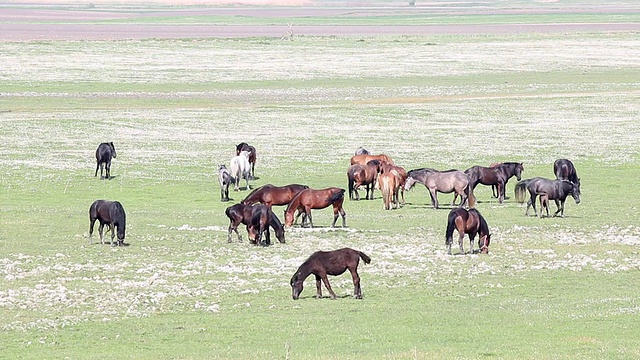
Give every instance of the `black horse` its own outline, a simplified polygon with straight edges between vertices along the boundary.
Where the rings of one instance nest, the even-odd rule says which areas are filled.
[[[532,205],[535,215],[537,212],[535,203],[537,195],[545,195],[546,200],[554,200],[557,206],[557,210],[554,215],[564,216],[564,204],[566,199],[570,194],[578,205],[580,202],[580,185],[566,180],[554,180],[538,177],[519,181],[515,188],[515,195],[517,203],[524,203],[526,190],[528,190],[531,196],[527,203],[527,208],[525,214],[528,216],[529,209]],[[541,210],[540,216],[543,214]]]
[[[578,178],[576,170],[574,164],[570,160],[566,159],[559,159],[554,162],[554,173],[558,180],[567,180],[575,184],[579,187],[580,185],[580,179]]]
[[[264,226],[264,218],[263,213],[267,208],[269,226],[273,228],[280,243],[285,243],[284,226],[275,214],[267,206],[260,204],[254,206],[242,204],[237,204],[227,207],[225,213],[230,221],[228,232],[228,243],[232,242],[231,237],[231,233],[235,231],[238,237],[238,242],[243,240],[237,228],[241,223],[247,226],[247,230],[249,235],[249,239],[257,245],[261,244],[266,245],[270,245],[270,233],[268,227]],[[266,241],[262,243],[261,238],[263,232],[266,232]]]
[[[108,225],[108,229],[111,233],[111,245],[124,245],[125,232],[126,226],[126,214],[120,202],[116,201],[96,200],[91,204],[89,211],[90,222],[89,235],[89,243],[92,244],[92,237],[95,221],[97,220],[101,223],[98,230],[100,237],[101,243],[104,244],[103,229],[105,225]],[[115,231],[114,227],[117,227],[117,234],[118,242],[114,243]]]
[[[476,185],[480,184],[497,187],[497,197],[500,203],[504,202],[506,184],[511,177],[516,176],[517,180],[521,181],[521,174],[524,168],[522,163],[512,162],[505,162],[490,167],[474,166],[464,171],[470,177],[469,185],[475,190]]]
[[[110,179],[110,170],[111,162],[112,158],[116,158],[116,151],[113,142],[107,143],[101,143],[98,147],[96,151],[96,157],[97,165],[94,177],[98,177],[97,176],[98,169],[100,169],[101,179]],[[106,168],[106,177],[103,176],[103,168]]]
[[[255,166],[257,155],[256,148],[250,145],[245,142],[241,142],[240,144],[236,145],[236,156],[240,155],[241,151],[245,151],[249,152],[249,156],[248,160],[251,166],[251,178],[254,179],[255,177]]]

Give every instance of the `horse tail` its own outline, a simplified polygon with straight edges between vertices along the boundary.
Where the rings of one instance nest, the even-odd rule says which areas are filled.
[[[476,201],[475,196],[473,192],[473,187],[470,182],[467,186],[466,191],[467,198],[468,203],[468,207],[471,208],[475,207],[475,203]]]
[[[351,170],[350,168],[349,171],[347,173],[348,177],[348,181],[349,197],[352,201],[353,198],[354,184],[355,181]]]
[[[516,185],[514,190],[515,194],[516,202],[521,203],[525,203],[526,191],[527,186],[530,181],[530,179],[526,179],[526,180],[519,181]]]
[[[456,211],[452,210],[449,214],[448,217],[448,221],[445,236],[446,240],[445,244],[450,244],[453,240],[452,241],[453,236],[453,232],[455,228],[455,220],[458,216]]]
[[[334,203],[335,201],[339,200],[344,197],[345,190],[343,189],[339,189],[340,191],[333,193],[328,200],[329,200],[330,203]]]
[[[371,258],[367,255],[364,253],[360,251],[357,251],[360,258],[363,260],[365,264],[369,264],[371,262]]]

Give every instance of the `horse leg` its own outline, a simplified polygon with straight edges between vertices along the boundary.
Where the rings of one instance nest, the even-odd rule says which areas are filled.
[[[104,234],[103,236],[104,223],[101,222],[99,227],[98,230],[100,236],[101,244],[104,244]]]
[[[463,245],[464,235],[465,234],[464,229],[463,231],[459,231],[459,243],[460,253],[461,255],[465,255],[465,253],[463,249]]]
[[[100,167],[100,163],[98,160],[97,163],[95,174],[94,177],[97,177],[98,170]]]
[[[89,235],[89,244],[92,244],[92,235],[94,228],[95,221],[98,219],[92,219],[90,220]]]
[[[307,219],[308,219],[308,221],[310,228],[313,228],[312,218],[311,213],[311,209],[307,209],[309,210],[305,210]]]
[[[106,162],[105,169],[106,179],[110,179],[110,170],[111,160],[110,160]]]
[[[435,189],[429,189],[430,194],[432,202],[432,207],[433,205],[434,209],[438,209],[439,207],[437,199],[437,194]]]
[[[356,181],[354,185],[354,186],[355,200],[359,201],[359,195],[358,188],[360,187],[361,183],[357,181]]]
[[[334,300],[336,299],[336,295],[332,289],[329,283],[328,278],[326,274],[323,274],[322,279],[323,282],[325,286],[329,292],[331,296],[331,299]]]
[[[473,244],[475,239],[476,233],[472,233],[474,234],[469,234],[470,247],[469,248],[469,254],[473,254]]]
[[[115,232],[115,227],[113,223],[110,223],[109,225],[109,229],[111,233],[111,245],[114,246],[117,244],[114,244]]]
[[[316,298],[320,299],[321,297],[322,299],[321,281],[321,277],[317,275],[316,276],[316,285],[317,289]]]
[[[348,268],[351,273],[353,281],[354,287],[354,298],[357,299],[362,299],[362,296],[360,282],[360,278],[357,272],[357,268]]]
[[[505,183],[501,182],[499,182],[497,186],[498,192],[498,200],[501,205],[504,201],[505,193]]]
[[[554,215],[555,216],[557,216],[559,212],[560,213],[560,217],[564,217],[564,213],[563,215],[564,209],[564,201],[560,201],[557,199],[554,200],[556,204],[557,210]]]

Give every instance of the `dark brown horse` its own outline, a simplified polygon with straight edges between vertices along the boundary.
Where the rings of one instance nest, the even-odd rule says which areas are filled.
[[[106,224],[111,234],[111,243],[113,246],[118,245],[124,245],[126,225],[126,215],[121,203],[116,201],[96,200],[91,204],[89,211],[90,224],[89,231],[89,243],[92,244],[92,234],[96,220],[98,220],[100,224],[98,229],[100,237],[101,244],[104,244],[103,229]],[[115,228],[117,228],[117,233],[118,243],[114,242],[115,233]]]
[[[580,185],[567,180],[554,180],[538,177],[530,179],[522,180],[516,184],[515,193],[517,203],[524,203],[526,191],[530,193],[530,198],[527,203],[527,208],[525,214],[528,216],[529,207],[533,207],[534,215],[537,215],[536,205],[535,204],[537,196],[545,194],[547,200],[554,200],[558,209],[553,216],[564,216],[564,205],[566,198],[570,195],[573,197],[576,204],[580,204]],[[543,214],[541,210],[540,216]]]
[[[504,162],[491,167],[474,166],[464,171],[469,177],[469,183],[473,190],[479,184],[497,187],[497,196],[500,203],[503,203],[505,196],[505,190],[506,184],[511,177],[516,176],[517,180],[520,181],[522,171],[524,171],[523,164],[514,162]]]
[[[366,195],[365,199],[369,200],[369,199],[373,200],[374,196],[374,188],[380,168],[381,161],[373,160],[364,165],[356,164],[350,166],[347,172],[349,193],[350,200],[354,200],[354,193],[355,195],[355,200],[359,200],[358,186],[364,185],[366,190]]]
[[[261,203],[270,208],[274,205],[278,206],[282,205],[286,205],[301,191],[310,187],[298,184],[292,184],[279,187],[271,184],[267,184],[252,191],[241,203],[248,205],[252,205],[256,203]]]
[[[366,154],[362,154],[364,155],[356,155],[352,157],[350,161],[350,165],[358,164],[362,165],[366,165],[369,161],[376,160],[383,162],[386,162],[393,165],[394,164],[391,158],[388,156],[384,154],[374,155]]]
[[[346,214],[342,206],[344,201],[344,196],[345,190],[340,188],[333,187],[319,190],[313,189],[306,189],[297,194],[288,205],[285,211],[285,226],[289,227],[293,225],[295,211],[298,210],[303,216],[301,226],[305,226],[305,221],[308,220],[310,227],[313,227],[311,212],[312,209],[322,209],[332,205],[333,207],[334,218],[331,227],[335,227],[338,217],[342,215],[342,227],[346,227]]]
[[[116,158],[116,151],[113,142],[107,143],[101,143],[98,147],[96,151],[96,157],[97,165],[94,177],[97,177],[98,168],[100,171],[101,179],[111,179],[110,170],[111,162],[112,158]],[[106,176],[103,176],[103,172],[106,168]]]
[[[465,254],[463,247],[464,234],[468,234],[470,243],[469,253],[473,253],[473,243],[476,235],[479,234],[478,247],[480,253],[488,253],[488,249],[490,242],[490,235],[488,226],[486,221],[479,212],[475,209],[466,210],[462,208],[457,208],[451,210],[448,216],[448,221],[446,231],[446,244],[448,252],[451,256],[451,248],[453,240],[453,235],[454,229],[458,231],[459,237],[459,242],[460,254]]]
[[[236,145],[236,156],[240,155],[241,151],[245,151],[249,152],[249,155],[248,160],[251,166],[251,179],[255,178],[255,165],[257,157],[257,153],[255,147],[254,147],[250,145],[245,142],[241,142],[240,144]]]
[[[554,173],[558,180],[567,180],[579,186],[580,186],[580,179],[578,178],[576,170],[574,164],[570,160],[566,159],[559,159],[554,162]]]
[[[242,204],[236,204],[226,208],[225,213],[230,220],[228,232],[228,243],[232,242],[231,237],[232,231],[235,231],[238,237],[238,241],[242,242],[242,237],[237,229],[241,223],[247,226],[250,241],[256,245],[261,244],[260,240],[262,236],[262,233],[266,232],[266,244],[270,244],[270,233],[268,228],[264,226],[265,217],[264,216],[266,208],[268,215],[269,226],[273,228],[279,241],[285,244],[284,228],[281,222],[273,212],[264,205],[256,205],[254,206]],[[254,216],[258,217],[254,220]]]
[[[475,200],[471,186],[469,186],[469,177],[464,173],[457,170],[439,171],[428,168],[422,168],[409,171],[405,186],[405,190],[409,190],[417,183],[421,183],[429,190],[433,207],[438,210],[439,206],[437,196],[437,192],[446,193],[454,192],[462,198],[460,206],[464,206],[468,202],[470,207],[474,207]],[[450,206],[454,206],[453,202]]]
[[[342,274],[348,269],[352,276],[354,287],[354,297],[357,299],[362,299],[362,293],[360,283],[360,278],[357,272],[360,258],[368,265],[371,261],[370,257],[360,251],[349,248],[342,248],[342,249],[331,251],[318,251],[312,254],[297,270],[290,280],[290,284],[292,288],[292,296],[294,300],[298,299],[300,294],[303,290],[303,284],[306,278],[311,274],[315,275],[317,291],[316,298],[322,298],[321,280],[329,292],[332,300],[337,298],[329,283],[327,275],[337,276]]]

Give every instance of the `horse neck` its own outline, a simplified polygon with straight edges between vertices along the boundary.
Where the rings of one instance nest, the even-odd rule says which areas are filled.
[[[300,194],[303,192],[299,192],[296,196],[295,195],[291,201],[290,201],[285,210],[285,213],[295,212],[298,207],[299,207],[300,203]]]
[[[312,272],[312,266],[311,261],[307,260],[297,269],[296,274],[297,278],[302,281],[304,281]]]

